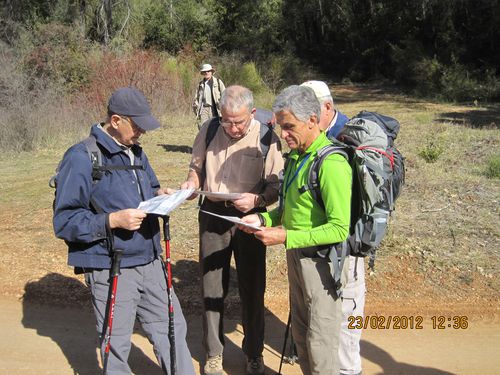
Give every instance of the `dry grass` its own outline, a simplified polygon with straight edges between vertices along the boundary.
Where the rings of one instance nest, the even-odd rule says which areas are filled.
[[[337,106],[350,117],[362,109],[375,110],[398,118],[402,125],[397,144],[406,157],[407,179],[404,191],[397,203],[397,209],[390,231],[378,253],[376,272],[368,278],[369,302],[396,305],[408,305],[418,309],[430,305],[438,298],[452,306],[456,303],[475,305],[482,303],[492,309],[499,309],[500,283],[493,275],[500,264],[499,230],[497,225],[499,214],[499,181],[486,178],[481,172],[491,156],[499,152],[500,134],[497,127],[476,119],[500,118],[498,107],[474,108],[421,101],[369,87],[334,86]],[[1,156],[0,235],[2,239],[2,262],[0,268],[0,285],[4,295],[22,297],[26,290],[34,291],[37,299],[51,302],[78,303],[87,294],[82,284],[75,284],[75,277],[66,265],[66,251],[64,243],[54,238],[51,226],[51,205],[53,192],[46,184],[64,150],[60,149]],[[188,152],[196,133],[193,116],[162,117],[164,128],[144,136],[143,145],[163,185],[176,187],[185,179],[190,156]],[[182,205],[171,217],[172,249],[175,262],[173,271],[178,292],[186,311],[193,313],[199,310],[198,291],[198,254],[196,201],[190,201]],[[266,298],[269,305],[286,311],[287,297],[286,266],[282,246],[268,249],[268,286]],[[418,156],[418,151],[431,137],[443,143],[444,151],[435,163],[429,164]],[[229,306],[238,306],[236,288],[232,288],[228,301]],[[490,111],[490,117],[474,117],[473,111]],[[73,297],[68,300],[68,290]]]

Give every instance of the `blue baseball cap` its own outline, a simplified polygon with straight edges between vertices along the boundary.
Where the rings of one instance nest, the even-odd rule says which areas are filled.
[[[161,125],[157,119],[152,115],[150,106],[146,98],[142,92],[133,87],[124,87],[116,90],[111,96],[108,103],[108,111],[120,115],[126,116],[132,119],[137,126],[146,131],[154,130],[160,127]]]

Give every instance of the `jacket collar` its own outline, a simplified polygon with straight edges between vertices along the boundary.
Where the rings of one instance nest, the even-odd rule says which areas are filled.
[[[102,127],[103,123],[99,124],[96,124],[92,126],[90,134],[94,136],[98,144],[99,144],[107,151],[111,154],[116,154],[124,151],[122,147],[108,134],[106,132]],[[137,145],[132,145],[131,149],[136,156],[142,148]]]

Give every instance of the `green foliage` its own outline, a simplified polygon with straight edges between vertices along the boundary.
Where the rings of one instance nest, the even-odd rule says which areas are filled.
[[[484,173],[486,177],[493,179],[499,179],[500,177],[500,154],[498,154],[490,157],[487,163]]]
[[[206,6],[210,11],[216,23],[214,27],[216,31],[212,37],[213,43],[217,48],[225,52],[237,51],[250,60],[257,61],[265,58],[268,54],[279,51],[281,53],[285,51],[285,35],[282,31],[282,26],[285,21],[281,16],[281,9],[283,0],[205,0]]]
[[[252,90],[254,94],[259,94],[268,90],[258,72],[255,63],[251,62],[243,64],[241,68],[239,78],[240,84]]]
[[[241,55],[235,54],[224,55],[216,65],[217,67],[217,73],[227,86],[234,84],[241,85],[249,88],[255,95],[269,90],[262,79],[254,62],[243,63]]]
[[[188,62],[172,57],[168,57],[164,64],[164,68],[167,74],[178,76],[181,82],[182,93],[186,98],[190,98],[193,94],[193,87],[197,84],[198,80],[197,76],[193,74],[192,63]]]
[[[67,88],[69,90],[76,90],[88,83],[89,68],[87,62],[87,53],[90,47],[81,36],[70,27],[55,23],[51,24],[41,24],[37,26],[33,35],[33,46],[27,53],[25,57],[23,66],[26,72],[34,77],[49,80]]]
[[[444,99],[461,101],[470,100],[487,101],[500,97],[500,80],[495,77],[492,71],[487,71],[483,76],[483,73],[474,74],[474,72],[470,72],[461,64],[456,63],[449,66],[443,67],[443,73],[440,82],[442,88],[441,93]]]
[[[429,139],[426,145],[424,146],[418,151],[418,155],[422,158],[428,163],[432,163],[436,162],[444,151],[444,148],[440,141],[436,139]]]
[[[434,97],[454,101],[464,101],[468,100],[489,101],[500,97],[500,80],[496,77],[494,69],[490,69],[473,71],[465,66],[456,62],[446,65],[439,61],[436,56],[429,58],[425,57],[422,45],[413,40],[408,42],[404,49],[399,46],[392,46],[392,58],[395,64],[395,77],[397,81],[413,88],[413,92],[419,96]]]
[[[212,22],[208,12],[204,8],[199,6],[194,0],[171,0],[169,6],[163,2],[152,2],[150,6],[145,10],[143,18],[144,38],[143,42],[145,47],[155,47],[173,53],[178,53],[186,44],[191,43],[197,48],[201,48],[208,43]]]
[[[23,69],[22,56],[18,56],[9,48],[1,45],[0,58],[0,99],[0,147],[5,151],[30,151],[45,147],[53,147],[63,139],[67,142],[73,140],[73,136],[79,132],[72,129],[82,129],[79,115],[86,109],[79,103],[73,109],[67,91],[61,88],[56,82],[31,76]]]
[[[454,101],[492,101],[500,98],[500,49],[497,44],[500,39],[500,2],[484,0],[439,1],[419,0],[388,1],[380,0],[349,0],[305,2],[301,0],[111,0],[111,24],[103,11],[103,0],[7,0],[0,6],[0,38],[13,46],[23,34],[22,29],[34,32],[31,36],[38,48],[30,58],[29,66],[42,75],[64,82],[73,89],[85,84],[85,72],[78,47],[68,47],[68,40],[61,40],[63,48],[73,49],[65,53],[58,51],[55,40],[47,49],[37,42],[40,25],[49,24],[60,32],[81,38],[76,44],[90,40],[103,44],[112,51],[130,51],[139,46],[167,52],[176,55],[187,49],[193,50],[190,62],[197,66],[203,57],[215,62],[220,55],[238,54],[240,61],[253,61],[260,76],[273,93],[288,83],[300,82],[305,74],[301,67],[309,65],[322,70],[328,81],[334,79],[351,81],[382,80],[404,85],[408,91],[423,96]],[[69,61],[67,68],[50,62],[53,50],[64,61]]]
[[[302,61],[295,56],[293,56],[290,52],[286,52],[280,55],[274,54],[269,56],[258,64],[259,70],[265,83],[271,90],[275,94],[288,85],[299,83],[308,79],[308,69]]]

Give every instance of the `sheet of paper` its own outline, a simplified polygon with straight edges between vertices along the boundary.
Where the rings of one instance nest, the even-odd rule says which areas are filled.
[[[247,227],[257,230],[262,230],[259,225],[254,225],[243,222],[239,217],[233,216],[226,216],[213,213],[208,211],[202,210],[200,210],[200,211],[208,214],[214,216],[221,218],[225,220],[239,224],[241,224]]]
[[[193,192],[201,195],[205,195],[206,197],[213,198],[220,200],[233,200],[238,199],[242,197],[242,194],[238,193],[222,193],[218,192],[198,191]]]
[[[150,214],[167,215],[176,208],[190,196],[193,194],[194,189],[181,189],[170,195],[160,195],[143,202],[139,204],[138,208],[143,210]]]

